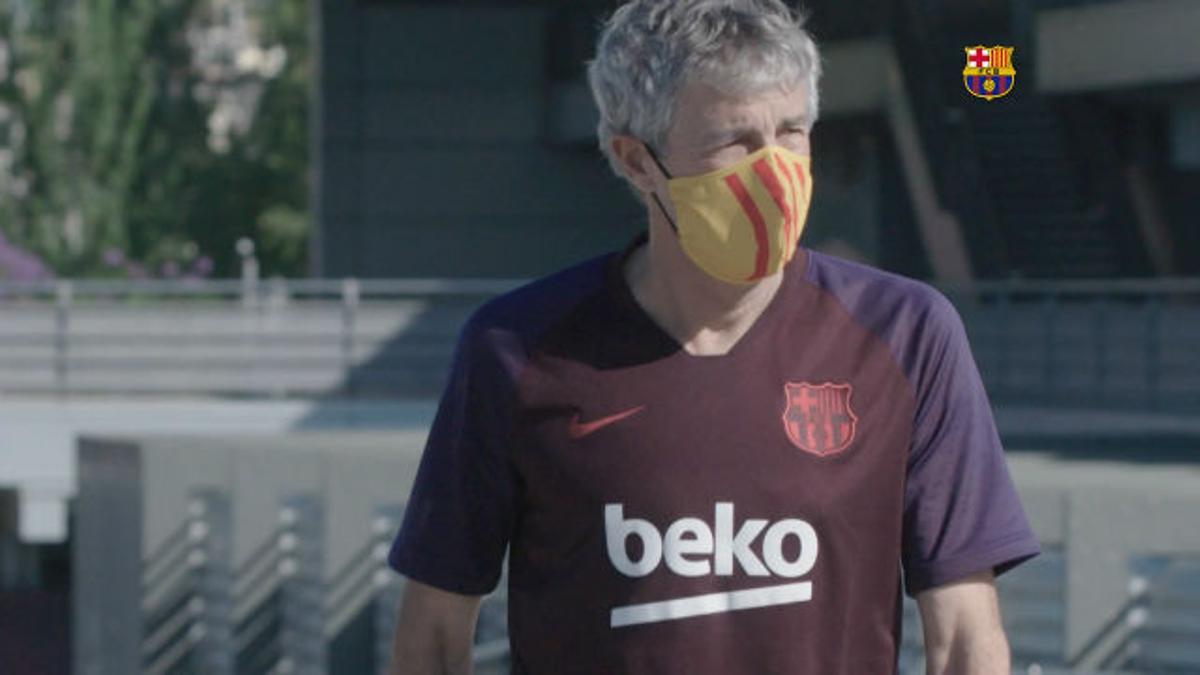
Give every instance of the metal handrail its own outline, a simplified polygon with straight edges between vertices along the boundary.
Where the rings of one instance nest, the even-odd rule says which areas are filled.
[[[1161,278],[1042,280],[1033,279],[985,280],[962,283],[939,284],[939,288],[949,293],[966,295],[975,294],[997,295],[1001,294],[1016,295],[1091,295],[1101,297],[1121,297],[1133,295],[1150,296],[1183,295],[1191,294],[1200,295],[1200,278],[1184,277]]]
[[[234,649],[240,658],[249,658],[243,656],[249,649],[259,643],[264,642],[273,648],[277,648],[278,637],[277,630],[280,620],[277,610],[268,604],[275,602],[275,591],[264,597],[254,610],[239,619],[235,618],[236,626],[234,637]]]
[[[1191,672],[1200,662],[1200,650],[1194,638],[1200,627],[1200,588],[1196,585],[1200,577],[1200,557],[1193,553],[1176,553],[1143,558],[1130,583],[1130,596],[1137,606],[1129,613],[1131,628],[1129,657],[1135,669],[1182,671],[1185,667]],[[1148,561],[1152,562],[1149,570],[1143,565]],[[1144,648],[1148,642],[1154,648]]]
[[[0,300],[7,298],[58,298],[68,287],[75,298],[87,297],[109,299],[133,296],[190,297],[205,296],[242,297],[249,289],[258,297],[289,296],[341,298],[346,292],[348,285],[356,286],[362,296],[400,297],[493,295],[517,288],[528,281],[521,279],[449,279],[427,278],[399,279],[268,279],[248,284],[239,279],[219,279],[187,280],[148,279],[136,280],[74,279],[26,281],[0,280]]]
[[[0,321],[0,390],[9,393],[167,393],[308,397],[378,395],[417,397],[435,396],[443,381],[457,331],[474,306],[523,282],[503,279],[411,280],[304,279],[252,282],[225,279],[198,281],[136,281],[80,280],[22,283],[0,281],[0,319],[12,308],[14,321]],[[963,314],[984,379],[993,398],[1074,400],[1082,395],[1089,403],[1137,406],[1191,405],[1200,398],[1199,374],[1178,365],[1200,334],[1200,277],[1108,280],[992,280],[938,285]],[[165,319],[149,326],[137,322],[162,310],[167,317],[186,316],[186,325]],[[9,301],[15,288],[42,294]],[[1091,323],[1087,336],[1069,321]],[[1111,356],[1129,353],[1137,359],[1116,362]],[[1131,389],[1127,381],[1132,372],[1140,378]],[[1070,308],[1072,320],[1059,311]]]
[[[378,567],[378,562],[374,555],[374,551],[379,542],[372,538],[357,550],[342,568],[336,572],[332,579],[324,583],[327,612],[331,615],[339,615],[361,594],[364,587],[369,587],[369,583]]]
[[[142,654],[144,659],[150,659],[156,655],[168,650],[177,641],[171,638],[181,635],[186,635],[194,621],[194,612],[189,600],[185,600],[173,608],[169,615],[156,627],[145,636],[142,643]]]
[[[147,596],[156,588],[162,585],[166,579],[178,574],[180,559],[186,559],[188,551],[188,533],[191,522],[185,519],[160,543],[156,549],[142,561],[142,589],[143,597]]]
[[[250,571],[268,564],[275,564],[278,551],[277,541],[280,531],[277,527],[272,533],[261,542],[236,568],[234,572],[235,580],[241,580],[250,578]],[[235,581],[235,595],[240,595],[245,589],[240,586],[239,582]]]
[[[236,587],[241,587],[245,589],[235,595],[236,599],[232,614],[233,620],[239,624],[243,622],[249,617],[268,599],[275,593],[279,585],[279,578],[278,571],[272,567],[264,567],[256,573],[250,582],[246,582],[242,577],[235,580]]]
[[[335,636],[353,616],[356,611],[366,607],[379,592],[376,580],[380,570],[386,567],[386,550],[392,534],[392,527],[377,529],[358,550],[351,556],[325,585],[327,623],[326,632]]]
[[[270,298],[272,293],[285,297],[343,299],[348,285],[357,285],[359,298],[396,297],[488,296],[504,293],[528,283],[528,279],[481,278],[465,279],[290,279],[264,280],[252,285],[258,299]],[[179,280],[133,280],[74,279],[31,281],[0,280],[0,308],[5,301],[16,297],[55,298],[69,285],[72,302],[87,298],[110,299],[131,296],[160,296],[166,298],[209,296],[239,299],[247,289],[247,285],[239,279]],[[1001,292],[1038,294],[1085,293],[1105,295],[1200,293],[1200,277],[1159,277],[1154,278],[1100,279],[1033,279],[1019,278],[938,284],[941,289],[957,292]]]

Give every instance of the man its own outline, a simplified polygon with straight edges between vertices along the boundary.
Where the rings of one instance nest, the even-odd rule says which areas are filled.
[[[902,587],[917,598],[923,619],[929,673],[1009,673],[1009,659],[992,577],[1039,552],[1008,475],[987,401],[958,317],[948,301],[925,285],[797,247],[811,200],[810,134],[818,109],[819,56],[801,21],[777,0],[636,0],[620,8],[605,26],[589,76],[600,113],[601,148],[647,206],[649,231],[620,254],[602,256],[494,300],[477,312],[463,329],[451,374],[390,561],[409,578],[396,635],[395,670],[401,673],[468,673],[478,598],[495,587],[509,551],[509,624],[514,673],[874,674],[895,672]]]

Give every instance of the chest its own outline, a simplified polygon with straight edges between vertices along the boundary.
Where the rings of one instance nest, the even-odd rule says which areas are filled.
[[[787,344],[740,358],[700,359],[681,356],[622,368],[594,369],[573,360],[541,359],[535,363],[519,409],[515,464],[523,478],[525,507],[531,512],[551,519],[584,513],[598,516],[607,505],[620,504],[652,522],[670,523],[684,516],[713,517],[715,503],[737,503],[742,510],[764,518],[842,519],[895,504],[902,489],[912,418],[911,396],[887,354],[868,341],[846,340],[835,349],[789,349]]]

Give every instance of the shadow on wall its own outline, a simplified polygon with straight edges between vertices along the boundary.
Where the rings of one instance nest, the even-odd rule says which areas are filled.
[[[359,345],[357,337],[352,351],[370,350],[368,357],[358,359],[336,388],[318,397],[305,416],[294,424],[296,431],[338,428],[373,429],[426,428],[431,421],[447,377],[459,331],[474,310],[487,300],[481,296],[457,296],[424,303],[408,303],[403,311],[412,312],[399,330],[387,334],[378,342]]]

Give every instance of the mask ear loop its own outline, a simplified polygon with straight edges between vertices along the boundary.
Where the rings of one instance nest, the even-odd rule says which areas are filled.
[[[642,142],[649,155],[665,177],[669,180],[672,176],[660,160],[650,144]],[[673,231],[678,235],[679,230],[676,224],[665,209],[665,207],[656,192],[652,192],[651,195],[666,219]]]

